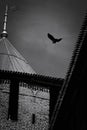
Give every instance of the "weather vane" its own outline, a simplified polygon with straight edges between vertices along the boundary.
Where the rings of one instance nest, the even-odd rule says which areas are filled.
[[[3,30],[1,34],[1,38],[2,36],[3,38],[8,36],[7,29],[7,22],[8,10],[8,5],[6,5],[6,8],[4,18]]]

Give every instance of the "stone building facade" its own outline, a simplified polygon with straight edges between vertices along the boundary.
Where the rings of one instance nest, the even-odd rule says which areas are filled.
[[[51,77],[42,76],[34,74],[30,75],[31,74],[26,74],[13,72],[7,71],[0,71],[1,74],[0,79],[1,79],[0,82],[0,130],[48,130],[49,128],[50,116],[51,108],[50,104],[51,100],[51,96],[50,98],[52,92],[49,91],[51,91],[51,87],[54,86],[54,88],[58,87],[58,83],[63,82],[59,80],[61,79],[49,78]],[[14,78],[16,82],[15,85],[18,81],[18,86],[13,85],[11,82]],[[17,86],[19,88],[18,92],[15,90]],[[17,102],[16,98],[19,100]],[[18,104],[18,107],[15,105]],[[11,87],[13,87],[12,89],[11,91]],[[17,111],[14,110],[18,109],[17,110]],[[18,95],[16,94],[18,93]],[[18,99],[17,97],[18,96]]]

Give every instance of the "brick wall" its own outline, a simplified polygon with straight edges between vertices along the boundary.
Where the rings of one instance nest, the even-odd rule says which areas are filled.
[[[34,86],[32,87],[27,85],[23,86],[23,84],[20,84],[19,90],[19,94],[18,109],[18,121],[13,122],[11,119],[7,120],[8,115],[9,99],[9,89],[10,83],[7,82],[6,84],[5,82],[0,84],[0,130],[48,130],[49,120],[49,101],[50,97],[49,92],[48,90],[44,91],[40,91],[39,87]]]

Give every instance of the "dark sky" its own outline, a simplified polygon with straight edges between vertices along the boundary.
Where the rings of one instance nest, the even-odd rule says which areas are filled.
[[[85,12],[87,8],[87,0],[8,0],[9,5],[11,10],[9,10],[8,22],[7,26],[8,34],[9,34],[8,39],[29,63],[36,72],[38,74],[46,75],[60,78],[64,77],[67,71],[67,69],[69,65],[72,54],[72,52],[76,43],[85,14]],[[4,0],[0,0],[0,33],[2,30],[3,16],[5,8],[6,1]],[[54,45],[48,38],[47,35],[48,32],[52,34],[56,37],[58,38],[62,37],[63,39],[61,42]]]

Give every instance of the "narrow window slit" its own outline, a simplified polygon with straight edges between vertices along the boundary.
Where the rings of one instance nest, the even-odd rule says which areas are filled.
[[[10,120],[9,119],[13,121],[17,121],[18,119],[18,104],[19,90],[19,82],[14,80],[12,80],[10,85],[10,89],[9,102],[8,114],[8,118],[6,119]]]
[[[32,114],[32,124],[35,124],[35,114]]]

